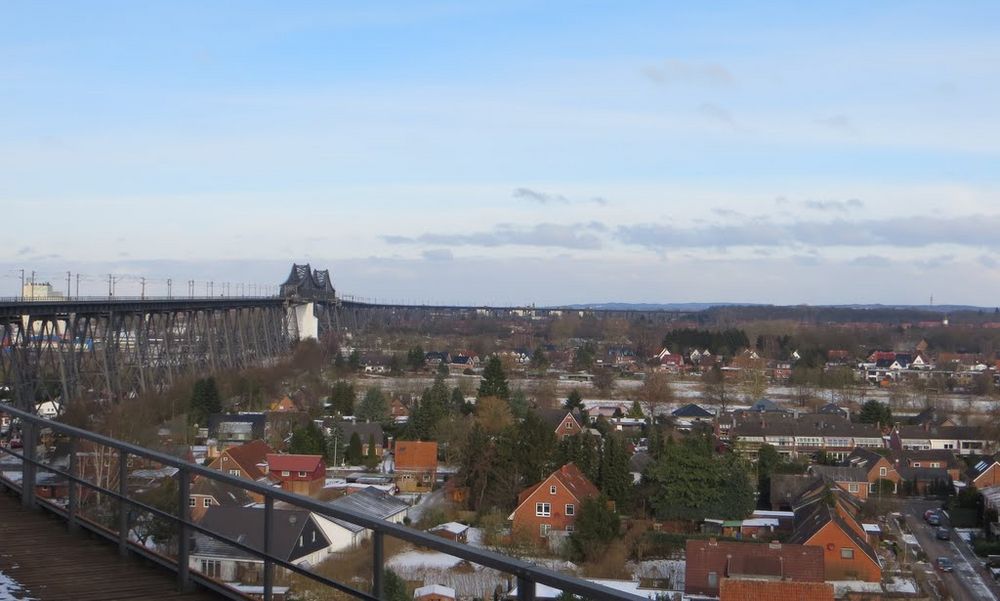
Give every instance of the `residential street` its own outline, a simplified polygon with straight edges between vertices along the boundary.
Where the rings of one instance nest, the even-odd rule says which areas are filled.
[[[951,532],[951,540],[945,541],[935,538],[936,527],[929,526],[923,518],[924,511],[940,507],[940,502],[915,499],[904,502],[904,510],[906,523],[927,556],[931,569],[936,571],[948,591],[956,601],[991,601],[1000,598],[1000,588],[981,567],[969,546],[958,537],[945,518],[942,522],[942,526],[948,527]],[[935,560],[941,556],[950,558],[954,564],[954,572],[943,573],[935,569]]]

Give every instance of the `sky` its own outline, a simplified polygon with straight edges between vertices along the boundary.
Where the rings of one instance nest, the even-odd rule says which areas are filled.
[[[339,292],[383,301],[488,304],[622,302],[887,303],[998,304],[1000,277],[1000,2],[717,2],[384,2],[8,2],[0,20],[0,223],[5,224],[0,254],[0,296],[17,294],[21,269],[64,290],[67,272],[82,275],[81,293],[107,294],[107,273],[116,274],[116,294],[137,293],[143,277],[151,294],[214,282],[279,284],[295,261],[330,270]]]

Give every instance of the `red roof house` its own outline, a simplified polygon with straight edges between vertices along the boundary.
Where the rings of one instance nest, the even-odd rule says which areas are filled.
[[[273,480],[280,482],[283,489],[290,492],[311,496],[317,494],[323,487],[325,483],[326,468],[321,455],[289,454],[267,454],[268,473]]]
[[[685,593],[689,595],[701,595],[716,596],[720,594],[720,584],[727,579],[770,579],[822,583],[825,577],[823,549],[797,544],[761,543],[690,539],[686,542]]]
[[[546,538],[550,532],[569,532],[573,530],[577,511],[584,500],[599,497],[599,491],[572,462],[559,468],[543,480],[519,493],[518,506],[508,518],[513,521],[513,531],[529,533],[540,538]]]
[[[426,492],[432,490],[436,480],[437,460],[437,443],[420,441],[397,441],[395,445],[394,459],[395,479],[397,488],[401,491],[408,492]]]

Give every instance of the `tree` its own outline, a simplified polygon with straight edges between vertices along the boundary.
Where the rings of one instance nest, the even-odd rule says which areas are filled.
[[[348,463],[354,465],[362,462],[363,458],[363,449],[359,434],[356,430],[352,434],[350,438],[346,454],[346,459]]]
[[[584,407],[582,397],[578,390],[574,388],[570,392],[563,406],[569,411],[582,410]]]
[[[390,414],[390,410],[388,401],[379,386],[373,386],[367,390],[363,398],[357,407],[356,416],[360,420],[368,422],[376,422],[381,423],[389,421]]]
[[[633,402],[626,416],[626,417],[634,419],[643,419],[645,416],[640,402],[636,398]]]
[[[453,388],[449,405],[449,412],[461,412],[465,410],[466,403],[465,396],[460,387],[457,386]]]
[[[394,571],[390,568],[385,568],[383,575],[383,597],[384,601],[411,601],[410,596],[407,591],[406,582]]]
[[[758,457],[756,465],[757,471],[757,485],[759,505],[763,507],[769,507],[771,476],[784,460],[774,447],[765,443],[758,449]]]
[[[575,371],[587,371],[592,368],[595,360],[597,351],[596,347],[593,343],[589,342],[576,349],[574,356],[573,367]]]
[[[593,371],[593,384],[602,394],[611,395],[614,388],[616,376],[615,372],[611,368],[605,367],[599,367]]]
[[[753,490],[748,478],[746,468],[736,455],[716,455],[709,438],[693,436],[678,444],[668,443],[658,459],[647,468],[644,478],[652,485],[649,501],[659,519],[675,519],[698,520],[710,517],[721,519],[741,519],[752,511],[754,503]]]
[[[519,388],[512,393],[509,402],[509,406],[512,413],[516,418],[523,418],[528,411],[529,405],[527,396],[523,389]]]
[[[442,361],[437,365],[436,373],[437,377],[446,377],[450,375],[450,371],[447,363]]]
[[[608,508],[607,499],[602,497],[592,497],[586,499],[581,503],[576,516],[574,530],[569,541],[572,555],[574,560],[592,560],[602,557],[608,545],[619,536],[620,521],[616,513]]]
[[[194,385],[190,402],[190,415],[192,423],[203,424],[207,423],[208,416],[212,414],[220,413],[222,410],[221,400],[214,377],[205,378],[197,380]]]
[[[543,372],[548,369],[550,362],[543,349],[542,346],[538,346],[532,354],[530,362],[530,367],[540,372]]]
[[[872,399],[864,403],[858,415],[858,422],[872,424],[880,424],[883,426],[888,426],[892,424],[892,416],[891,409],[886,405],[876,400]]]
[[[429,440],[441,420],[448,412],[448,404],[451,397],[442,377],[437,377],[430,388],[426,388],[418,405],[411,413],[407,429],[407,437],[418,440]]]
[[[510,398],[510,394],[509,385],[500,358],[496,356],[491,356],[487,362],[478,391],[478,398],[489,397],[495,397],[506,400]]]
[[[703,376],[704,396],[708,402],[719,406],[721,412],[725,412],[730,400],[730,395],[725,377],[718,364],[714,364]]]
[[[605,437],[602,448],[597,486],[601,492],[615,502],[618,508],[626,507],[630,499],[633,486],[633,482],[629,467],[629,454],[623,441],[617,436],[612,434]]]
[[[326,456],[327,452],[327,447],[326,440],[321,429],[315,423],[311,421],[303,427],[293,430],[288,449],[290,453],[297,454],[309,454]]]
[[[574,435],[565,437],[558,443],[555,455],[555,462],[559,465],[564,465],[568,463],[573,463],[593,482],[598,482],[600,475],[600,455],[599,444],[594,435],[579,433]]]
[[[331,402],[330,411],[344,415],[353,415],[356,398],[356,393],[353,384],[344,380],[338,380],[333,386],[331,393]]]
[[[352,371],[359,371],[361,368],[361,357],[359,351],[355,349],[351,351],[351,352],[348,358],[348,365]]]
[[[417,346],[410,349],[407,354],[407,364],[410,369],[414,371],[418,371],[424,367],[426,359],[426,356],[422,347]]]
[[[475,406],[474,413],[474,418],[477,424],[486,432],[490,434],[496,434],[506,428],[514,422],[514,417],[509,405],[505,400],[497,397],[483,397],[478,400]]]

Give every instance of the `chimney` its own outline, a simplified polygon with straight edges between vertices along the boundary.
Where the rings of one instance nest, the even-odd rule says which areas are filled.
[[[776,540],[772,540],[769,544],[769,549],[776,550],[780,550],[782,546],[780,542]]]
[[[708,545],[711,546],[717,546],[718,542],[716,538],[711,536],[708,540]]]

